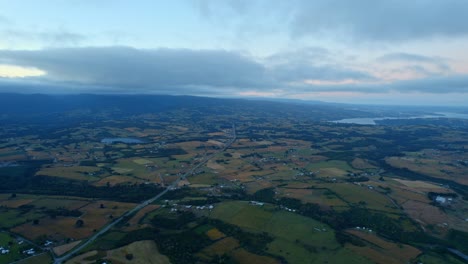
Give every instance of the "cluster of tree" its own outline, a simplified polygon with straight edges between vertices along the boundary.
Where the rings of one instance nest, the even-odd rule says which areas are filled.
[[[208,205],[216,203],[219,203],[221,200],[215,197],[208,196],[206,199],[200,199],[184,201],[179,202],[179,204],[184,205],[188,205],[199,206]]]
[[[96,198],[129,202],[140,202],[154,196],[163,190],[160,186],[145,184],[122,184],[111,186],[94,186],[86,182],[45,176],[34,176],[23,186],[19,187],[14,191],[17,193],[24,193],[44,195],[62,195],[83,197]]]
[[[186,211],[178,211],[175,216],[176,217],[169,217],[161,215],[157,215],[151,219],[151,222],[155,228],[162,228],[178,230],[182,228],[187,224],[195,220],[196,216],[192,212]]]

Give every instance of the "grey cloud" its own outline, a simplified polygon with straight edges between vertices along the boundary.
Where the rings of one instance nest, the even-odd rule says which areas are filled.
[[[278,23],[269,26],[273,28],[285,25],[291,36],[295,37],[310,36],[327,36],[332,38],[364,41],[403,41],[436,37],[456,37],[468,35],[468,27],[466,21],[468,6],[468,1],[462,0],[409,0],[358,0],[354,1],[332,0],[294,0],[288,1],[260,0],[237,5],[248,5],[249,8],[237,8],[222,1],[202,1],[203,8],[199,8],[201,13],[209,14],[210,19],[219,11],[228,8],[237,12],[232,12],[233,16],[223,17],[223,19],[238,19],[234,16],[238,12],[240,16],[255,16],[257,20],[268,19],[273,15]],[[252,27],[256,26],[256,22],[252,22]],[[222,7],[220,3],[225,3]]]
[[[441,73],[446,74],[452,72],[450,67],[444,58],[436,57],[430,57],[416,54],[404,53],[390,53],[377,58],[377,61],[385,63],[388,62],[400,62],[407,63],[411,64],[408,69],[418,71],[427,75],[436,75]],[[432,71],[421,65],[434,66],[436,71]]]
[[[155,50],[142,50],[125,47],[107,47],[93,48],[84,48],[47,49],[38,51],[0,51],[0,62],[23,66],[35,67],[47,72],[47,76],[40,78],[55,81],[113,87],[124,87],[128,89],[141,89],[142,92],[172,87],[178,91],[187,90],[217,89],[221,88],[250,89],[264,90],[273,87],[281,87],[290,82],[300,82],[306,79],[324,80],[367,79],[372,77],[365,73],[340,67],[336,65],[314,65],[314,51],[306,62],[297,58],[284,55],[278,55],[265,60],[272,65],[263,64],[254,60],[250,57],[233,52],[218,50],[159,49]]]
[[[133,89],[159,89],[163,87],[199,86],[234,87],[242,88],[262,86],[269,82],[265,79],[264,66],[246,57],[236,53],[219,50],[197,50],[173,49],[141,50],[125,47],[102,47],[100,48],[78,48],[48,49],[37,51],[0,51],[0,60],[11,64],[34,67],[44,70],[48,73],[45,78],[55,81],[67,81],[85,84],[115,87],[125,87]]]
[[[387,62],[390,61],[400,61],[419,62],[428,62],[432,63],[435,62],[439,62],[441,59],[415,54],[405,53],[389,53],[391,54],[386,54],[378,58],[379,61]]]
[[[321,55],[328,56],[326,50],[311,49],[309,55],[302,59],[298,56],[287,56],[294,53],[280,54],[258,61],[249,56],[234,52],[219,50],[203,50],[169,49],[145,50],[123,47],[90,47],[82,48],[47,49],[32,51],[10,50],[0,50],[0,63],[29,67],[35,67],[48,72],[45,76],[31,78],[11,84],[1,80],[0,90],[5,90],[8,85],[16,87],[24,86],[26,91],[36,85],[41,89],[48,86],[50,91],[61,92],[129,93],[154,93],[208,95],[232,95],[242,91],[271,91],[275,89],[292,93],[324,91],[337,91],[372,93],[381,93],[393,90],[404,92],[447,93],[452,92],[468,93],[468,75],[451,76],[451,75],[408,81],[402,81],[389,84],[379,83],[378,79],[366,72],[338,65],[331,58],[324,63],[319,59]],[[339,84],[331,85],[305,84],[305,80],[338,82],[350,79],[364,82],[364,84]],[[425,70],[417,67],[412,70]]]
[[[395,90],[402,92],[412,92],[435,93],[468,93],[468,75],[454,75],[452,76],[444,76],[412,80],[401,81],[390,84],[389,87],[390,89]]]
[[[345,32],[353,34],[355,38],[361,38],[374,40],[395,41],[438,36],[463,36],[468,34],[468,28],[466,24],[466,10],[468,10],[468,2],[463,0],[428,1],[424,0],[409,1],[405,0],[380,1],[370,0],[347,1],[335,0],[326,0],[312,1],[303,0],[296,2],[300,6],[292,22],[293,33],[297,35],[303,35],[311,33],[323,32],[328,30]]]
[[[364,72],[343,68],[337,65],[330,65],[318,66],[302,63],[295,64],[293,63],[288,63],[277,66],[273,69],[273,74],[278,80],[286,82],[291,82],[305,80],[335,81],[342,81],[351,79],[354,80],[366,80],[368,81],[376,79],[371,75]]]

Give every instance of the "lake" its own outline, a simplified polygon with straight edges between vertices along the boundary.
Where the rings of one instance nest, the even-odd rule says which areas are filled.
[[[354,118],[344,119],[332,121],[329,122],[340,123],[351,124],[372,125],[376,125],[376,121],[380,120],[395,119],[408,119],[429,118],[455,118],[468,119],[468,114],[455,113],[445,112],[438,112],[433,115],[424,115],[408,117],[372,117]]]
[[[121,143],[134,144],[143,143],[145,142],[139,139],[133,138],[105,138],[101,140],[101,143],[109,144],[116,143]]]

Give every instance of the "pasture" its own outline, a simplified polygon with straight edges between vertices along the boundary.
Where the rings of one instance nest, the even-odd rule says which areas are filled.
[[[358,262],[363,259],[350,251],[344,251],[340,246],[335,239],[334,232],[330,227],[322,223],[306,217],[274,208],[276,207],[266,205],[262,207],[251,205],[246,202],[234,201],[236,202],[225,202],[218,205],[209,216],[238,226],[250,232],[266,232],[275,238],[271,243],[267,245],[269,253],[276,255],[285,257],[290,263],[321,263],[320,261],[331,258],[338,261],[329,263],[367,263],[365,262]],[[339,261],[339,257],[335,256],[347,256]]]

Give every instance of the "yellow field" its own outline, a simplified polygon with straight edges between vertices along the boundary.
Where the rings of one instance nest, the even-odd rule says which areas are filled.
[[[148,213],[157,209],[161,206],[157,205],[152,205],[150,204],[141,210],[128,221],[129,227],[128,225],[127,230],[133,230],[138,228],[140,224],[139,223],[141,219],[145,217]]]
[[[238,240],[235,239],[231,237],[227,237],[212,244],[205,248],[201,251],[201,254],[204,254],[208,256],[222,255],[226,253],[228,253],[237,248],[240,246]]]
[[[89,175],[98,171],[101,169],[96,167],[82,166],[73,166],[71,167],[59,167],[43,168],[35,174],[38,175],[42,175],[55,177],[59,177],[77,180],[84,180],[93,181],[99,179],[95,176]]]
[[[72,217],[58,217],[54,219],[47,217],[40,219],[39,225],[33,225],[30,223],[23,224],[12,229],[12,231],[20,234],[28,238],[33,240],[42,235],[50,236],[56,239],[72,238],[77,240],[85,238],[93,234],[95,229],[99,229],[113,219],[110,218],[111,215],[116,218],[135,206],[134,204],[100,200],[92,203],[80,209],[84,214],[79,218],[84,221],[84,225],[79,228],[75,227],[75,224],[78,218]],[[105,208],[99,208],[101,203],[104,204]]]
[[[73,242],[59,246],[53,248],[53,252],[58,256],[60,256],[69,251],[79,244],[80,242],[81,244],[81,240],[78,240]]]
[[[280,262],[268,256],[262,256],[251,253],[242,248],[239,248],[232,253],[233,258],[239,263],[244,264],[277,264]]]
[[[373,169],[378,168],[372,165],[366,160],[359,158],[355,158],[351,163],[352,166],[357,169]]]
[[[93,184],[93,185],[98,186],[106,186],[108,182],[111,186],[118,184],[127,183],[142,183],[145,181],[144,180],[133,178],[135,177],[116,175],[112,175],[114,176],[109,176],[102,179],[94,183]]]
[[[221,232],[216,228],[213,228],[206,232],[206,235],[212,240],[217,240],[225,237],[225,234]]]
[[[420,250],[411,246],[402,244],[398,244],[387,241],[379,237],[372,233],[368,233],[363,231],[353,230],[348,230],[347,232],[360,238],[371,243],[374,246],[361,247],[357,247],[352,245],[348,245],[352,250],[369,258],[373,261],[380,264],[395,263],[409,263],[413,259],[417,257],[421,252]]]
[[[87,252],[83,254],[77,256],[65,262],[65,264],[91,264],[97,262],[94,260],[85,260],[98,254],[98,251],[94,250],[93,251]]]
[[[399,179],[395,179],[395,180],[404,185],[409,187],[417,189],[421,189],[429,191],[440,192],[447,192],[451,191],[444,187],[430,183],[421,181],[414,181]]]
[[[164,255],[160,254],[156,245],[154,241],[148,240],[143,241],[139,241],[135,242],[123,247],[112,250],[107,251],[107,254],[105,258],[109,260],[113,263],[124,263],[147,264],[170,264],[169,259]],[[127,254],[133,254],[133,259],[130,261],[126,259]]]

